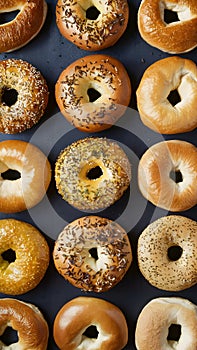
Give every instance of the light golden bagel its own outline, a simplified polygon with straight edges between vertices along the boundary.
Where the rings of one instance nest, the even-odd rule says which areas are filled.
[[[191,287],[197,283],[197,222],[185,217],[172,215],[160,218],[149,225],[147,227],[140,236],[138,242],[138,263],[140,271],[150,284],[160,289],[170,291],[179,291]]]
[[[126,320],[120,309],[114,305],[104,300],[96,298],[86,297],[80,297],[73,299],[67,303],[61,308],[56,316],[54,323],[54,339],[59,349],[64,350],[72,350],[76,349],[85,350],[121,350],[126,346],[128,339],[128,330]],[[96,328],[98,335],[93,338],[90,337],[87,332],[91,327]]]
[[[138,182],[139,188],[144,197],[156,206],[175,212],[178,212],[190,209],[197,204],[197,150],[195,146],[188,142],[176,140],[171,140],[158,143],[150,147],[144,154],[139,162],[138,173]]]
[[[13,134],[21,132],[31,127],[38,122],[43,115],[47,106],[48,100],[48,88],[45,80],[39,71],[29,63],[21,60],[11,59],[0,61],[0,132],[8,134]]]
[[[4,219],[0,221],[0,292],[5,294],[16,295],[23,294],[36,287],[40,282],[44,276],[49,263],[49,249],[46,241],[39,231],[31,225],[24,222],[12,219]]]
[[[164,134],[171,134],[187,132],[197,128],[197,67],[195,63],[190,60],[177,57],[168,57],[153,63],[145,72],[137,90],[137,104],[140,116],[143,123],[154,131]],[[177,96],[174,95],[174,103],[172,94],[176,92]]]
[[[114,221],[96,216],[87,216],[76,220],[66,226],[59,236],[55,244],[53,255],[55,265],[59,273],[66,279],[76,287],[80,288],[87,291],[102,292],[106,291],[112,288],[123,278],[130,266],[132,261],[132,252],[127,234],[123,228]]]
[[[91,0],[87,1],[83,0],[70,1],[64,0],[58,0],[56,10],[56,17],[57,25],[62,35],[81,49],[88,50],[98,51],[114,45],[121,37],[126,29],[129,15],[129,8],[126,0],[106,0],[102,1],[96,0]]]
[[[65,148],[60,154],[56,162],[55,169],[55,177],[57,190],[64,200],[68,202],[71,205],[81,210],[92,210],[103,209],[111,205],[121,197],[130,184],[131,174],[131,168],[130,163],[124,151],[120,148],[118,144],[110,140],[103,138],[86,138],[77,141]]]
[[[51,177],[51,168],[46,156],[35,146],[27,142],[16,140],[9,140],[0,142],[0,212],[9,213],[19,212],[31,208],[40,202],[44,196],[50,183]],[[17,173],[17,178],[14,180],[9,177],[9,171],[13,171]]]
[[[148,350],[146,349],[157,350],[159,349],[166,350],[174,349],[179,350],[192,350],[197,349],[197,306],[187,300],[182,298],[169,297],[167,298],[163,297],[161,298],[157,298],[152,300],[144,307],[139,316],[137,322],[135,338],[136,346],[137,350]]]
[[[178,54],[190,51],[197,46],[197,4],[196,0],[162,0],[164,1],[156,0],[142,0],[138,13],[138,26],[141,37],[150,45],[155,47],[165,52],[173,54]],[[167,23],[165,16],[165,11],[170,11],[175,14],[177,14],[177,18],[171,23]]]
[[[122,63],[116,59],[106,55],[91,55],[79,59],[67,67],[61,74],[55,86],[55,92],[56,100],[61,112],[67,120],[81,131],[92,132],[97,132],[111,127],[123,114],[130,101],[131,95],[131,85],[129,77]]]
[[[8,0],[0,2],[0,13],[14,11],[18,10],[20,11],[16,17],[11,21],[7,23],[0,25],[0,52],[10,52],[18,49],[24,46],[36,36],[39,32],[44,24],[47,12],[47,5],[45,1],[41,0]]]
[[[47,323],[38,308],[34,305],[20,301],[15,299],[6,298],[4,299],[0,299],[0,337],[4,332],[4,331],[8,325],[18,332],[18,339],[17,343],[10,344],[9,346],[5,345],[1,340],[0,342],[0,346],[2,350],[4,349],[11,350],[13,349],[18,350],[46,350],[47,348],[48,338],[49,332]]]

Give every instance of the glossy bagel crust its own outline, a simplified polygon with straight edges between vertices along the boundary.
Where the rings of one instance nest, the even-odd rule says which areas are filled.
[[[165,52],[173,54],[178,54],[190,51],[197,46],[197,4],[196,0],[150,0],[142,0],[138,13],[138,27],[142,38],[149,44]],[[179,19],[180,20],[169,24],[164,21],[164,13],[165,9],[173,11],[177,13]]]
[[[121,62],[114,58],[107,55],[91,55],[79,59],[67,67],[61,74],[55,86],[55,92],[56,100],[61,112],[69,122],[82,131],[91,132],[97,132],[111,127],[123,114],[130,101],[131,95],[131,83],[127,72]],[[100,95],[95,101],[91,101],[88,94],[89,89],[95,89]]]
[[[47,12],[47,5],[45,1],[41,0],[8,0],[0,2],[0,13],[13,11],[20,10],[17,16],[11,21],[7,23],[0,25],[0,35],[1,39],[0,44],[0,52],[10,52],[18,49],[24,46],[36,36],[39,32],[44,24]]]
[[[61,308],[56,317],[54,323],[54,338],[57,345],[61,350],[78,350],[76,349],[85,350],[121,350],[126,346],[128,339],[128,330],[126,321],[124,316],[120,309],[114,305],[104,300],[90,297],[78,297],[68,302]],[[91,326],[96,326],[98,333],[99,333],[97,339],[91,339],[83,335],[86,329]]]
[[[138,182],[139,188],[144,197],[156,206],[175,212],[183,211],[191,208],[197,204],[197,150],[195,146],[185,141],[173,140],[161,142],[150,147],[144,154],[140,160],[138,170]],[[182,177],[182,181],[177,182],[171,178],[171,172],[175,174],[180,172]]]
[[[170,291],[180,291],[189,288],[197,283],[197,267],[196,263],[197,259],[197,222],[185,217],[172,215],[170,216],[163,217],[150,224],[141,234],[138,241],[138,263],[140,271],[150,284],[160,289]],[[172,247],[178,247],[182,249],[182,253],[178,260],[172,261],[168,255],[168,249]]]
[[[13,219],[2,219],[0,222],[0,292],[2,293],[16,295],[23,294],[36,287],[44,276],[49,263],[49,249],[46,241],[39,231],[31,225],[24,222]],[[10,250],[10,249],[15,252],[16,257],[15,261],[11,262],[11,263],[3,258],[2,254]]]
[[[131,177],[131,168],[129,160],[124,151],[120,148],[118,144],[110,140],[103,138],[86,138],[77,141],[65,148],[60,154],[56,162],[55,169],[55,177],[57,190],[64,200],[65,200],[71,205],[81,210],[92,210],[103,209],[115,203],[123,194],[129,186]],[[89,171],[98,167],[101,169],[101,174],[98,178],[92,179],[88,178]]]
[[[53,255],[55,265],[59,273],[66,279],[76,287],[80,288],[87,291],[102,292],[106,291],[112,288],[123,278],[130,266],[132,261],[132,252],[127,234],[123,228],[115,222],[108,219],[97,217],[99,216],[87,216],[76,220],[66,226],[64,230],[60,234],[55,244]],[[91,248],[97,251],[97,258],[91,255]]]
[[[154,131],[164,134],[171,134],[187,132],[197,128],[197,67],[195,63],[190,60],[179,57],[168,57],[152,64],[144,73],[138,88],[137,91],[137,103],[139,112],[143,123]],[[168,99],[169,93],[175,90],[177,90],[181,100],[173,106]]]
[[[8,325],[18,332],[18,342],[13,344],[13,347],[11,343],[9,346],[4,345],[2,341],[0,341],[0,345],[2,349],[6,349],[27,350],[46,350],[47,348],[48,338],[49,332],[47,323],[38,308],[34,305],[27,303],[14,299],[9,298],[0,299],[0,335],[2,335],[5,329]]]
[[[13,134],[18,133],[30,128],[40,120],[44,113],[48,103],[48,89],[46,81],[38,70],[30,64],[22,60],[12,59],[9,59],[0,61],[0,132],[8,134]],[[18,95],[16,102],[10,106],[3,101],[3,95],[6,90],[10,90],[15,89]]]
[[[197,348],[197,306],[185,299],[172,297],[163,297],[151,300],[143,309],[140,314],[137,321],[135,337],[136,346],[137,350],[148,350],[146,349],[156,350],[160,349],[165,350],[175,349],[178,350],[193,350]],[[181,326],[181,333],[179,341],[167,340],[168,336],[169,328],[172,324]]]
[[[34,145],[23,141],[15,140],[0,141],[0,212],[11,213],[19,212],[30,208],[39,203],[45,195],[51,179],[51,166],[45,155]],[[14,181],[2,178],[3,173],[9,170],[9,169],[18,171],[21,177]]]
[[[102,1],[96,0],[92,0],[88,1],[84,0],[58,0],[56,11],[56,17],[57,25],[62,35],[67,39],[79,47],[85,50],[96,51],[112,46],[120,39],[126,29],[129,15],[129,8],[126,0],[106,0]],[[91,7],[96,7],[100,13],[97,19],[93,20],[86,18],[86,10]]]

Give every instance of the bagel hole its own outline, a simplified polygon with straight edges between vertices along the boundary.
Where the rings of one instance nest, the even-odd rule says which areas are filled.
[[[175,183],[179,183],[183,181],[183,177],[181,172],[179,171],[181,170],[172,170],[170,173],[170,177]]]
[[[0,13],[0,25],[2,25],[6,23],[8,23],[15,19],[18,14],[19,14],[20,10],[17,10],[13,11]]]
[[[0,336],[0,340],[7,346],[11,345],[12,344],[17,343],[19,339],[18,338],[18,332],[13,329],[14,328],[7,326],[3,334]]]
[[[89,7],[86,11],[86,18],[92,20],[96,20],[100,14],[100,11],[94,6]]]
[[[170,102],[172,106],[174,106],[180,102],[181,102],[181,99],[179,94],[177,90],[175,89],[176,90],[172,90],[168,96],[167,98],[169,102]]]
[[[168,248],[168,258],[172,261],[176,261],[181,257],[183,250],[180,246],[175,246],[177,245],[173,246],[172,246]]]
[[[11,106],[15,104],[18,98],[18,92],[14,89],[12,89],[4,87],[2,93],[2,98],[1,96],[2,103],[3,103],[8,106],[10,107]]]
[[[89,180],[95,180],[99,178],[103,175],[102,169],[98,166],[95,167],[89,170],[86,176]]]
[[[89,252],[91,256],[94,260],[98,260],[98,253],[97,248],[92,247],[94,248],[89,249]]]
[[[10,249],[7,250],[1,254],[2,258],[10,263],[14,262],[16,259],[16,254],[14,250]]]
[[[17,180],[21,178],[21,176],[20,172],[16,171],[18,170],[9,169],[8,170],[2,173],[1,172],[1,177],[5,180],[13,181]]]
[[[101,95],[98,91],[93,88],[89,88],[87,91],[87,93],[89,98],[89,102],[95,102]]]
[[[170,341],[179,341],[179,340],[181,336],[181,325],[177,324],[171,324],[169,328],[168,329],[168,335],[167,340]]]
[[[90,326],[86,329],[82,335],[88,337],[86,338],[97,339],[98,337],[98,335],[99,333],[96,326],[92,325]]]
[[[168,24],[180,21],[178,15],[178,13],[174,11],[168,9],[164,9],[164,21],[167,25]]]

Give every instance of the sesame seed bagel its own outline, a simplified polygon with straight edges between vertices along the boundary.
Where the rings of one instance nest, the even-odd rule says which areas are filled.
[[[16,140],[8,140],[0,142],[0,212],[11,213],[19,212],[33,207],[41,201],[46,193],[51,179],[51,166],[46,156],[35,146],[27,142]],[[12,178],[12,172],[14,172],[14,176]]]
[[[114,221],[96,216],[87,216],[76,220],[66,226],[64,230],[60,234],[55,244],[53,255],[55,265],[59,273],[74,286],[86,291],[101,292],[107,291],[116,285],[123,278],[130,266],[132,261],[132,252],[127,234],[123,228]]]
[[[120,350],[124,348],[128,341],[128,329],[125,317],[118,307],[104,300],[96,298],[84,297],[78,297],[66,303],[59,311],[56,316],[54,323],[54,339],[59,349],[64,350],[72,350],[76,349],[85,350]],[[98,334],[97,338],[91,338],[86,332],[91,326],[96,327]]]
[[[48,338],[49,332],[47,323],[39,310],[35,305],[28,303],[23,302],[15,299],[5,298],[0,300],[0,337],[3,333],[7,326],[13,327],[11,328],[17,331],[18,337],[18,341],[9,345],[7,345],[0,341],[0,345],[2,350],[6,349],[9,350],[15,349],[16,350],[46,350],[47,348]]]
[[[71,205],[81,210],[92,210],[103,209],[111,205],[121,197],[130,184],[131,174],[131,170],[130,163],[125,153],[118,144],[110,140],[103,138],[86,138],[77,141],[65,148],[60,154],[56,162],[55,169],[55,177],[57,190],[64,200],[68,202]]]
[[[197,150],[195,146],[188,142],[176,140],[171,140],[167,141],[161,142],[150,147],[144,154],[140,160],[138,170],[138,182],[141,192],[145,198],[155,205],[164,209],[178,212],[190,209],[197,204]]]
[[[195,63],[190,60],[179,57],[169,57],[158,61],[151,65],[144,73],[137,91],[137,103],[139,112],[143,123],[154,131],[164,134],[171,134],[187,132],[197,128],[197,110],[196,106],[197,96],[197,67]],[[175,90],[178,96],[176,98],[170,97]]]
[[[142,38],[149,44],[165,52],[172,53],[170,54],[189,52],[197,46],[197,4],[196,0],[150,0],[142,0],[138,13],[138,27]],[[169,23],[167,19],[165,19],[165,10],[171,11],[177,14],[177,19],[176,19]]]
[[[91,55],[79,59],[67,67],[61,74],[56,84],[55,90],[56,100],[61,112],[67,120],[81,131],[92,132],[97,132],[111,127],[123,114],[130,101],[131,95],[131,85],[129,77],[126,70],[120,61],[107,55]]]
[[[144,307],[139,316],[137,321],[135,337],[136,346],[137,350],[148,350],[146,349],[157,350],[159,349],[166,350],[174,349],[179,350],[193,350],[197,348],[197,338],[196,334],[197,326],[197,306],[188,300],[182,298],[168,297],[161,297],[152,300]],[[175,328],[173,336],[173,327]],[[178,329],[181,331],[179,335]]]
[[[10,52],[18,49],[24,46],[30,41],[38,34],[42,27],[45,21],[47,12],[47,5],[45,1],[41,0],[8,0],[0,2],[0,13],[14,11],[18,10],[20,11],[16,17],[11,21],[7,23],[0,25],[0,39],[1,37],[0,46],[0,52]]]
[[[40,120],[44,113],[48,103],[48,88],[45,80],[39,71],[29,63],[21,60],[11,59],[0,61],[0,132],[8,134],[13,134],[18,133],[30,128]],[[14,101],[5,98],[6,93],[15,91],[16,97]]]
[[[62,35],[77,46],[85,50],[90,50],[97,51],[114,45],[121,37],[126,29],[129,15],[129,8],[126,0],[106,0],[102,1],[96,0],[88,0],[90,1],[82,0],[58,0],[56,10],[56,17],[57,25]],[[98,15],[97,19],[93,14],[94,19],[88,17],[92,17],[90,12],[92,8]]]
[[[36,287],[40,282],[44,276],[49,264],[49,249],[46,241],[39,231],[31,225],[24,222],[12,219],[4,219],[0,221],[0,292],[6,294],[17,295],[26,293]],[[15,254],[15,261],[12,254],[10,260],[9,253]]]
[[[163,217],[150,224],[142,233],[139,238],[138,245],[138,262],[140,270],[144,277],[154,286],[160,289],[171,291],[179,291],[191,287],[197,283],[197,267],[196,263],[197,259],[197,222],[185,217],[172,215],[170,216]]]

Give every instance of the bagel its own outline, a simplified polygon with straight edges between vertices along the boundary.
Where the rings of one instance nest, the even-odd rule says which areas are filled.
[[[13,213],[22,211],[31,208],[40,202],[45,195],[51,179],[51,167],[46,157],[38,148],[31,144],[23,141],[15,140],[0,141],[0,212],[7,213]],[[14,178],[12,178],[12,174],[8,175],[10,171],[14,171]]]
[[[195,146],[188,142],[176,140],[171,140],[167,141],[161,142],[150,147],[144,154],[140,160],[138,170],[138,183],[140,191],[144,197],[156,206],[175,212],[178,212],[190,209],[197,204],[197,150]]]
[[[11,59],[0,61],[0,132],[8,134],[13,134],[18,133],[30,128],[40,120],[44,113],[48,103],[48,89],[46,81],[37,69],[27,62],[21,60]]]
[[[106,55],[91,55],[79,59],[67,67],[61,74],[55,86],[55,92],[56,100],[61,112],[67,120],[81,131],[92,132],[97,132],[111,127],[123,114],[130,101],[131,95],[131,86],[129,77],[122,63],[116,59]]]
[[[0,12],[9,12],[18,10],[20,11],[16,17],[11,21],[7,23],[0,25],[0,52],[10,52],[18,49],[24,46],[30,41],[38,34],[42,27],[45,21],[47,12],[47,5],[45,1],[41,0],[7,0],[5,1],[1,1],[0,8]]]
[[[129,8],[126,0],[105,0],[101,2],[98,0],[92,0],[88,1],[82,0],[72,1],[58,0],[56,10],[56,21],[60,32],[65,38],[73,43],[81,49],[88,50],[98,51],[114,45],[118,41],[125,31],[127,26],[129,14]],[[90,12],[91,10],[95,11],[98,16],[97,18],[91,18]]]
[[[57,190],[64,200],[76,208],[82,210],[92,210],[103,209],[111,205],[121,197],[129,185],[131,177],[131,170],[130,163],[124,151],[113,141],[103,138],[86,138],[77,141],[65,148],[60,154],[56,162],[55,169],[55,177]]]
[[[144,307],[139,316],[137,321],[135,337],[136,346],[137,350],[148,350],[146,349],[156,350],[160,349],[165,350],[174,349],[179,350],[193,350],[197,348],[197,308],[196,306],[188,300],[182,298],[168,297],[161,297],[152,300]],[[173,327],[174,329],[174,336],[173,333]]]
[[[138,11],[138,28],[141,36],[148,44],[161,50],[173,54],[178,54],[188,52],[194,49],[197,45],[197,4],[196,0],[150,0],[142,0],[141,4]],[[171,23],[167,23],[165,19],[165,11],[167,10],[177,14],[177,19]]]
[[[143,123],[154,131],[164,134],[171,134],[187,132],[197,128],[197,110],[196,106],[197,96],[197,68],[195,63],[190,60],[177,57],[168,57],[152,64],[144,73],[138,88],[137,91],[137,104],[140,116]],[[173,102],[173,92],[175,97]],[[175,94],[176,91],[177,97]]]
[[[108,219],[102,218],[95,216],[87,216],[76,220],[66,226],[59,236],[55,244],[53,255],[55,266],[60,274],[72,284],[77,287],[87,291],[102,292],[109,290],[117,284],[123,278],[130,266],[132,261],[132,253],[128,237],[124,229],[114,222]]]
[[[169,291],[180,291],[189,288],[197,283],[197,267],[196,263],[197,259],[197,222],[185,217],[172,215],[172,216],[163,217],[150,224],[141,234],[138,241],[138,260],[139,268],[144,277],[149,281],[149,283],[158,288]]]
[[[4,332],[8,325],[18,332],[18,341],[8,346],[6,345],[0,340],[0,346],[2,350],[5,349],[10,350],[14,349],[19,350],[46,350],[47,348],[48,338],[49,332],[47,323],[39,310],[35,305],[28,303],[23,302],[18,300],[9,298],[0,299],[0,337]]]
[[[96,298],[86,297],[78,297],[73,299],[67,303],[61,308],[56,316],[54,323],[54,339],[59,349],[64,350],[71,350],[75,349],[86,350],[121,350],[126,346],[128,339],[128,329],[125,317],[119,308],[112,304],[104,300]],[[93,338],[86,333],[91,326],[97,331],[98,335]]]
[[[36,287],[40,282],[44,276],[49,264],[49,249],[46,241],[39,231],[31,225],[24,222],[13,219],[2,219],[0,222],[0,290],[1,293],[16,295],[23,294]],[[7,251],[8,259],[5,255]],[[12,254],[10,260],[9,254]]]

